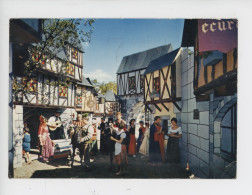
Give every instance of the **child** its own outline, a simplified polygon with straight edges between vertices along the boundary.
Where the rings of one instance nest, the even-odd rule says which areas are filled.
[[[30,149],[30,142],[31,140],[29,132],[29,128],[27,127],[27,123],[24,124],[24,129],[23,142],[22,147],[23,145],[23,151],[24,149],[26,156],[27,154],[27,163],[30,164],[31,164],[31,161],[29,153]]]
[[[119,126],[119,128],[117,132],[117,137],[115,138],[111,136],[110,139],[116,142],[115,147],[115,162],[119,167],[119,172],[116,173],[116,175],[119,175],[124,176],[127,172],[127,163],[128,165],[127,151],[125,142],[126,134],[123,129],[124,129],[125,124],[124,123],[120,123]]]

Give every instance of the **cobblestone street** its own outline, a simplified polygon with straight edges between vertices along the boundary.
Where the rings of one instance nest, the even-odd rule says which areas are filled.
[[[153,166],[148,163],[148,157],[142,158],[141,159],[139,155],[135,158],[129,157],[128,174],[125,176],[117,176],[113,171],[109,170],[109,155],[99,155],[94,156],[91,165],[91,170],[87,171],[82,167],[80,165],[79,156],[75,157],[74,167],[72,169],[69,165],[69,158],[61,159],[56,159],[47,164],[41,162],[37,160],[33,160],[32,164],[28,165],[24,161],[21,167],[15,169],[15,178],[140,178],[144,179],[153,178],[188,178],[188,175],[184,168],[179,165],[171,164],[164,164],[157,166]]]

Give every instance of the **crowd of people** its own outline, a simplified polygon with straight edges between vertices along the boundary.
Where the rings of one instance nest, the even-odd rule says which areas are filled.
[[[161,124],[161,119],[158,115],[154,118],[154,122],[149,128],[149,124],[142,121],[138,122],[140,126],[138,130],[139,132],[137,140],[136,139],[136,132],[135,119],[131,119],[128,125],[128,129],[126,122],[122,119],[122,115],[119,111],[116,116],[117,118],[116,123],[110,120],[106,123],[103,118],[100,123],[98,128],[101,132],[100,143],[100,150],[102,154],[110,154],[110,161],[111,167],[113,162],[113,154],[115,155],[114,162],[119,165],[117,174],[125,174],[125,170],[127,170],[128,156],[135,158],[137,154],[142,156],[140,158],[149,157],[149,161],[150,165],[158,165],[165,162],[174,163],[179,163],[179,140],[182,136],[181,128],[177,126],[177,119],[172,117],[171,122],[171,127],[168,128],[168,133],[165,133],[162,128]],[[166,134],[169,138],[165,156],[165,141],[164,137]],[[120,166],[125,167],[120,169]]]
[[[177,118],[171,118],[171,127],[168,128],[168,134],[163,130],[161,124],[161,119],[158,115],[154,119],[154,123],[150,125],[142,121],[138,122],[140,126],[138,130],[138,137],[136,140],[136,132],[135,119],[131,119],[128,125],[126,123],[122,118],[122,114],[117,111],[115,123],[111,117],[106,123],[105,118],[102,118],[99,124],[95,121],[89,122],[89,117],[84,117],[80,114],[77,115],[77,118],[72,120],[71,125],[72,128],[68,131],[68,135],[71,139],[71,144],[83,151],[79,151],[84,157],[84,162],[83,166],[88,169],[90,165],[90,155],[96,155],[98,151],[97,142],[97,130],[100,130],[100,153],[104,155],[109,155],[110,163],[110,170],[117,164],[116,175],[123,175],[127,173],[128,156],[134,158],[138,155],[142,158],[149,157],[149,161],[150,165],[156,165],[167,162],[174,163],[179,163],[179,140],[182,136],[181,128],[177,126]],[[62,132],[61,125],[53,125],[61,130],[57,132],[48,130],[52,128],[52,119],[55,124],[59,120],[61,120],[57,112],[54,119],[50,118],[51,122],[49,126],[46,117],[40,116],[40,122],[38,134],[39,140],[39,147],[40,153],[39,158],[44,162],[49,162],[54,154],[53,148],[55,144],[54,143],[53,138],[57,137],[62,138],[66,136]],[[27,162],[31,163],[29,152],[30,150],[30,137],[29,130],[25,122],[23,141],[23,145],[24,155],[27,154]],[[165,148],[165,141],[164,136],[167,135],[169,138],[166,151]],[[76,143],[80,144],[77,146]]]

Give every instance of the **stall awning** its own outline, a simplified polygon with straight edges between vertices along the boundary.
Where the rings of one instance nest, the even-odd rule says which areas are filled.
[[[151,61],[144,74],[145,75],[149,73],[153,72],[162,68],[166,66],[172,65],[176,60],[182,51],[182,48],[179,48],[162,56],[152,61]]]

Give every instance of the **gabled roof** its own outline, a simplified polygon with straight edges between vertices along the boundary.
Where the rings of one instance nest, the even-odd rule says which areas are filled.
[[[142,69],[147,68],[150,62],[151,61],[173,50],[171,44],[167,44],[169,45],[166,45],[154,48],[144,51],[127,56],[123,57],[123,58],[119,67],[117,71],[117,74],[138,70]]]
[[[116,100],[116,95],[112,92],[114,91],[110,90],[109,91],[108,90],[104,96],[104,98],[105,98],[107,102],[115,102]]]
[[[92,85],[95,85],[89,77],[86,78],[88,82]]]
[[[93,87],[87,79],[83,76],[82,77],[82,82],[77,84],[80,85],[90,87],[94,88]]]
[[[67,42],[68,42],[70,46],[75,48],[80,51],[84,53],[84,49],[83,48],[80,40],[79,37],[75,38],[76,37],[72,37],[70,36]],[[74,39],[76,40],[74,41],[77,41],[76,45],[72,45],[71,42],[72,42],[71,39],[75,40]]]
[[[173,63],[177,58],[182,50],[182,48],[179,48],[175,50],[164,55],[163,55],[160,57],[152,61],[151,61],[144,74],[145,75],[149,73],[153,72],[162,68],[166,66],[172,65]]]
[[[102,94],[98,94],[98,98],[104,98],[106,97]]]

